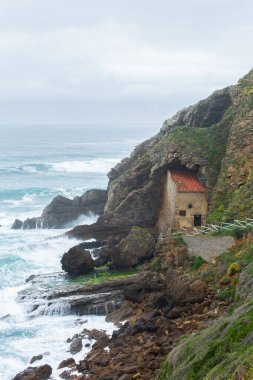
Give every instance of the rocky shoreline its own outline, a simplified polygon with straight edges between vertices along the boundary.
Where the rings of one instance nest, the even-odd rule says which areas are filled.
[[[104,315],[119,326],[110,338],[102,332],[84,330],[70,343],[80,348],[82,337],[87,336],[96,340],[87,356],[77,363],[69,358],[59,365],[64,369],[59,378],[70,380],[134,380],[169,379],[175,371],[174,379],[203,379],[203,368],[210,358],[210,376],[205,378],[211,380],[221,378],[212,376],[212,355],[216,358],[215,365],[218,365],[222,349],[222,341],[216,340],[220,330],[227,338],[227,350],[244,345],[244,338],[252,342],[249,328],[244,329],[243,320],[238,322],[234,328],[236,332],[231,342],[227,327],[234,325],[231,320],[221,328],[218,322],[235,300],[245,296],[240,288],[240,279],[252,288],[250,277],[246,269],[249,265],[252,275],[252,237],[248,236],[249,231],[232,231],[235,237],[243,240],[230,247],[235,241],[227,238],[226,253],[210,251],[202,258],[203,241],[195,257],[181,237],[169,229],[163,233],[157,228],[163,205],[166,174],[170,169],[183,167],[192,171],[205,180],[210,221],[215,223],[252,216],[253,207],[252,194],[252,102],[253,70],[237,84],[216,92],[206,99],[177,113],[172,119],[166,121],[158,134],[138,146],[129,158],[123,160],[110,171],[108,189],[103,195],[97,223],[76,226],[64,236],[85,241],[64,253],[61,265],[70,277],[90,273],[104,267],[110,273],[134,267],[138,274],[89,286],[79,285],[43,294],[43,304],[55,308],[65,305],[67,312],[82,316],[91,313]],[[200,330],[212,330],[212,325],[217,330],[215,340],[207,343],[203,353],[197,350],[197,343],[191,341],[191,335],[197,338]],[[37,374],[49,368],[36,367],[16,376],[15,380],[47,380],[51,375]],[[233,365],[226,364],[233,380],[247,379],[240,372],[239,363],[234,359]],[[183,337],[189,342],[188,353],[180,356],[174,346],[178,343],[184,353],[184,346],[181,339],[186,333],[189,338]],[[246,325],[253,326],[250,311],[246,316]],[[63,215],[65,206],[61,206],[62,199],[58,199],[60,206],[57,210]],[[35,298],[33,312],[37,312],[40,307]],[[182,361],[185,366],[177,374],[177,369]],[[25,302],[27,294],[22,294],[20,302]],[[240,309],[235,318],[244,315]],[[251,370],[247,362],[244,366],[247,371]],[[66,203],[81,204],[75,200]],[[53,221],[51,227],[60,226]],[[197,353],[191,357],[191,349]],[[50,227],[49,222],[42,227]],[[245,331],[244,336],[237,331]],[[170,361],[166,359],[170,352]],[[185,363],[189,356],[191,360]]]
[[[84,329],[73,338],[69,340],[71,352],[80,351],[82,346],[82,339],[86,336],[90,341],[97,340],[91,346],[91,350],[83,360],[77,362],[72,358],[68,358],[62,363],[57,364],[64,370],[59,378],[70,380],[81,380],[88,379],[105,380],[152,379],[158,374],[162,361],[182,335],[195,332],[209,325],[215,319],[226,311],[230,302],[220,301],[212,288],[204,281],[189,273],[189,269],[192,263],[192,259],[188,254],[187,246],[182,242],[181,238],[171,237],[158,242],[154,249],[155,258],[159,261],[159,266],[151,259],[142,264],[137,274],[89,286],[79,285],[70,286],[47,292],[44,299],[46,308],[51,305],[67,301],[70,307],[69,312],[83,317],[90,314],[106,315],[108,321],[114,322],[118,327],[110,338],[102,331]],[[45,379],[40,373],[44,367],[31,367],[17,376],[14,380]],[[32,278],[30,286],[36,285],[36,278]],[[21,302],[25,302],[27,295],[23,293]],[[36,310],[36,301],[33,306]]]

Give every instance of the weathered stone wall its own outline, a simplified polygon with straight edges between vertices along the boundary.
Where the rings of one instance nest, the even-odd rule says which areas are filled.
[[[190,228],[194,226],[194,215],[201,215],[202,225],[205,225],[207,212],[207,207],[208,207],[205,193],[177,193],[176,202],[176,216],[175,227],[178,228],[182,227],[186,228]],[[179,216],[179,210],[186,210],[186,216]],[[189,208],[189,205],[192,205],[192,208]]]
[[[194,215],[201,215],[202,226],[206,223],[206,218],[208,205],[205,193],[178,193],[176,186],[171,176],[170,171],[168,171],[166,175],[166,179],[164,187],[163,205],[160,213],[159,218],[157,225],[158,233],[165,236],[169,233],[171,229],[179,229],[180,227],[189,228],[194,227]],[[186,210],[186,216],[179,216],[179,210]],[[189,205],[193,206],[190,209]]]
[[[164,189],[163,203],[158,222],[157,227],[159,235],[160,233],[164,236],[166,236],[174,226],[175,222],[175,218],[176,196],[176,186],[173,180],[172,179],[170,172],[168,171],[166,175],[166,179]]]

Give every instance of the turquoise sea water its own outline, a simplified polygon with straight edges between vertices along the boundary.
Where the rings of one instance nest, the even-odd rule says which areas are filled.
[[[47,238],[59,235],[63,230],[52,230],[14,231],[9,228],[16,217],[22,220],[28,217],[39,216],[44,208],[56,195],[60,194],[71,198],[91,188],[107,188],[107,172],[122,158],[129,155],[135,145],[157,132],[157,128],[151,125],[125,126],[92,125],[88,126],[0,126],[0,294],[0,380],[11,380],[16,373],[27,367],[33,355],[44,354],[43,360],[33,365],[48,363],[53,365],[69,355],[66,339],[74,334],[77,329],[75,322],[77,317],[68,315],[62,305],[59,310],[39,312],[31,317],[27,312],[26,307],[20,300],[19,292],[26,290],[29,285],[24,280],[33,274],[42,274],[42,281],[53,273],[61,274],[60,260],[63,253],[75,243],[64,238],[49,240]],[[110,324],[105,324],[104,319],[96,316],[89,316],[87,327],[105,327],[109,330],[113,328]],[[83,217],[83,223],[90,223],[95,220],[95,216]],[[54,369],[53,379],[58,379],[59,373]],[[30,304],[34,302],[31,296]]]

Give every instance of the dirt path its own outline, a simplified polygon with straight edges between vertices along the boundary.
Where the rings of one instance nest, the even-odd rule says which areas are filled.
[[[192,256],[201,256],[205,260],[209,262],[211,261],[212,257],[218,256],[229,249],[234,243],[234,238],[230,236],[204,236],[193,236],[195,237],[183,236],[184,241],[188,246],[189,254]]]

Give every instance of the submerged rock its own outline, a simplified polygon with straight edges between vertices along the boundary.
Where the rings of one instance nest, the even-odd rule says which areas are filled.
[[[79,275],[88,273],[93,271],[95,266],[94,260],[93,260],[89,251],[83,249],[81,245],[77,245],[77,246],[72,247],[69,251],[64,254],[61,260],[62,268],[65,271],[72,275]]]
[[[50,377],[52,373],[52,368],[48,365],[42,365],[44,366],[36,367],[29,367],[22,372],[16,375],[13,379],[14,380],[48,380]]]
[[[30,362],[30,364],[32,364],[36,361],[41,360],[43,357],[43,355],[36,355],[38,356],[33,356]]]
[[[73,356],[74,355],[81,351],[83,346],[82,344],[82,340],[81,338],[77,338],[71,343],[70,348],[70,352]]]

